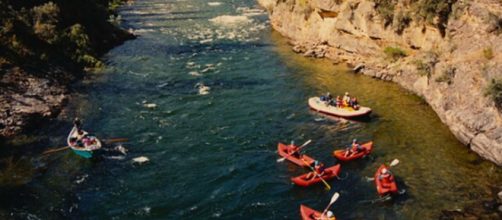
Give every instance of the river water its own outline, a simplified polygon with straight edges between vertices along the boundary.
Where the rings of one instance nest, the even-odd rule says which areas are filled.
[[[154,0],[136,2],[121,8],[122,26],[135,32],[139,37],[115,48],[103,57],[107,67],[74,86],[77,94],[70,103],[66,115],[41,129],[45,146],[62,146],[73,116],[84,118],[84,127],[102,137],[128,137],[130,141],[122,145],[129,150],[127,156],[94,161],[85,160],[68,151],[41,158],[37,155],[4,157],[0,180],[2,195],[0,213],[3,218],[150,219],[299,219],[299,205],[305,204],[316,209],[323,209],[335,191],[342,195],[331,209],[339,219],[434,219],[445,209],[453,210],[488,197],[492,186],[502,183],[502,170],[477,156],[459,143],[422,99],[393,84],[350,73],[342,66],[336,66],[328,61],[305,58],[292,52],[286,40],[270,29],[266,14],[252,9],[258,7],[254,1],[232,0],[210,3],[200,0]],[[362,141],[374,140],[375,146],[371,158],[341,165],[343,180],[330,180],[332,188],[328,193],[321,185],[303,188],[293,186],[289,178],[307,171],[287,162],[277,163],[276,143],[293,141],[300,143],[312,139],[305,152],[328,165],[334,165],[337,161],[330,155],[333,150],[348,145],[354,137]],[[328,91],[337,95],[349,90],[365,105],[374,108],[370,120],[360,122],[324,117],[308,110],[307,98]],[[372,176],[379,165],[397,158],[402,162],[393,169],[399,184],[407,192],[392,201],[372,203],[377,197],[374,183],[365,179]],[[147,156],[152,161],[143,165],[132,165],[131,158]],[[209,94],[199,94],[197,83],[210,87]],[[155,104],[155,108],[146,108],[147,104]]]

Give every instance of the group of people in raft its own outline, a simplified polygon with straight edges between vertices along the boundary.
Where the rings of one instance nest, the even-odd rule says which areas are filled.
[[[378,175],[378,179],[381,183],[381,187],[386,188],[390,188],[394,180],[394,176],[388,168],[380,169],[380,173]],[[308,173],[307,179],[311,180],[320,176],[329,175],[331,171],[329,170],[325,170],[325,165],[321,162],[315,160],[314,163],[313,171]],[[348,157],[354,154],[357,154],[363,151],[366,151],[367,149],[363,147],[358,143],[357,139],[353,139],[352,144],[346,148],[345,153],[345,157]],[[293,156],[301,160],[303,156],[300,152],[299,146],[294,145],[294,142],[290,142],[292,143],[288,145],[287,151],[288,155]],[[326,216],[322,216],[318,217],[313,216],[312,215],[313,219],[324,220],[336,220],[332,211],[327,211]]]
[[[345,94],[342,98],[338,95],[335,100],[329,91],[328,93],[327,91],[326,95],[324,95],[320,96],[320,100],[324,102],[325,104],[329,106],[333,106],[339,108],[350,107],[354,109],[354,110],[358,110],[360,106],[359,105],[356,97],[351,97],[348,92],[345,92]]]

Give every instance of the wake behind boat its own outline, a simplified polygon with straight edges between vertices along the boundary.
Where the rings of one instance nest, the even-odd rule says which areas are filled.
[[[80,129],[80,133],[76,125],[75,125],[70,132],[67,138],[67,143],[70,148],[78,155],[87,159],[92,158],[93,154],[93,151],[99,150],[102,146],[101,142],[98,138],[94,136],[88,135],[88,132],[85,131]]]
[[[351,107],[338,107],[328,104],[320,99],[319,97],[311,97],[308,101],[309,107],[314,110],[318,112],[330,115],[346,118],[351,118],[364,116],[369,114],[372,110],[368,107],[366,107],[360,106],[357,110]]]

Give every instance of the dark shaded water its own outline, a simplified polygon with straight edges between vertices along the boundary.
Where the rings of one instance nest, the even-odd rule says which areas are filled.
[[[324,208],[335,190],[342,195],[332,209],[339,219],[436,219],[441,210],[462,208],[467,204],[484,198],[490,193],[490,187],[502,181],[502,169],[481,159],[456,140],[428,106],[418,97],[408,93],[396,85],[349,73],[342,67],[332,65],[329,61],[308,59],[292,53],[284,38],[269,30],[266,14],[254,15],[241,7],[257,7],[253,1],[222,1],[221,5],[211,6],[205,1],[138,1],[122,9],[123,26],[134,30],[142,36],[114,49],[104,57],[108,67],[88,81],[76,85],[76,90],[82,93],[73,100],[66,115],[43,130],[43,145],[61,145],[70,127],[70,118],[77,115],[85,119],[85,127],[102,137],[127,137],[132,141],[123,145],[130,150],[125,158],[106,159],[98,162],[84,160],[69,151],[42,158],[36,155],[4,157],[0,183],[2,194],[0,213],[3,217],[40,218],[138,219],[145,218],[170,219],[298,219],[300,203],[319,209]],[[308,188],[293,187],[289,179],[306,171],[287,162],[277,164],[276,145],[278,141],[288,142],[293,139],[299,144],[311,138],[314,142],[305,149],[308,154],[330,165],[337,163],[330,152],[349,143],[352,138],[375,141],[373,160],[364,160],[342,165],[342,181],[330,181],[333,190],[326,192],[321,185]],[[349,91],[373,109],[374,113],[368,122],[354,122],[323,117],[308,110],[306,98],[328,91],[339,94]],[[377,198],[373,182],[367,182],[365,176],[372,176],[379,164],[399,158],[402,162],[393,170],[407,193],[393,202],[381,203],[367,202]],[[132,165],[131,159],[138,156],[148,156],[152,162],[142,166]],[[202,83],[211,88],[208,95],[199,95],[196,83]],[[239,22],[235,26],[218,23],[226,18]],[[147,103],[155,103],[157,107],[152,110],[143,106]],[[247,17],[217,17],[223,15],[243,16]]]

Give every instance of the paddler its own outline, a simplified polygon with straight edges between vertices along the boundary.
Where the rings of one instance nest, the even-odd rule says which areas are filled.
[[[325,171],[325,167],[323,163],[320,163],[320,162],[316,160],[314,163],[314,171],[309,173],[306,177],[307,180],[309,180],[313,179],[317,177],[316,173],[320,176],[322,176],[329,173],[327,172],[329,171]]]
[[[381,183],[381,186],[384,188],[390,188],[392,183],[394,182],[394,177],[393,175],[388,168],[383,168],[380,173],[378,177]]]
[[[351,99],[351,98],[348,92],[345,92],[345,96],[344,94],[342,101],[343,101],[343,104],[345,107],[348,106]]]
[[[348,157],[349,155],[356,154],[365,150],[366,150],[365,148],[360,145],[357,141],[357,139],[353,139],[352,143],[350,148],[347,149],[345,153],[345,157]]]
[[[300,154],[298,147],[294,145],[294,141],[291,141],[290,145],[288,145],[287,150],[287,154],[293,156],[297,158],[300,158],[301,155]]]

